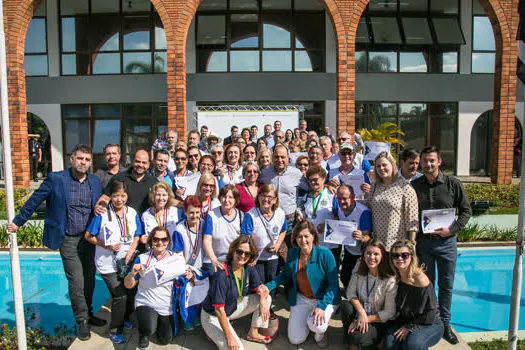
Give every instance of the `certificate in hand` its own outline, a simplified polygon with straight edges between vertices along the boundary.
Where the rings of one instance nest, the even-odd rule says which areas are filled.
[[[120,239],[121,237],[119,232],[113,231],[110,230],[108,226],[104,227],[104,243],[106,246],[113,245],[114,245],[121,242]]]
[[[175,254],[170,257],[166,259],[160,261],[155,265],[153,269],[155,274],[157,285],[160,285],[166,282],[171,281],[177,278],[182,275],[186,272],[187,268],[183,254]]]
[[[182,197],[184,200],[187,196],[192,195],[196,193],[198,183],[200,178],[200,174],[196,173],[188,176],[180,177],[175,177],[175,183],[177,188],[185,190],[184,191]]]
[[[357,222],[348,221],[330,220],[325,220],[325,227],[324,242],[350,246],[356,246],[357,242],[355,240],[352,235],[355,230],[357,230]]]
[[[369,160],[375,160],[376,156],[382,152],[385,152],[390,153],[390,146],[392,146],[388,143],[382,142],[375,142],[367,141],[366,143],[365,141],[364,159]]]
[[[363,199],[363,191],[361,190],[361,186],[364,182],[364,176],[362,175],[357,175],[347,174],[345,175],[341,175],[340,174],[339,179],[341,183],[344,183],[352,188],[354,192],[356,199]]]
[[[208,293],[209,287],[209,278],[205,278],[201,280],[195,279],[194,285],[188,283],[186,287],[185,304],[186,308],[193,305],[197,305],[202,303],[206,297]]]
[[[448,208],[446,209],[441,209],[423,210],[421,216],[421,225],[423,233],[428,234],[432,233],[441,228],[448,228],[452,225],[456,218],[455,214],[457,209],[453,208]]]

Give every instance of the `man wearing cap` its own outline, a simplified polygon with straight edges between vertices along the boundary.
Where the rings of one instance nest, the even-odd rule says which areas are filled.
[[[354,157],[355,155],[354,147],[349,142],[345,142],[340,145],[339,157],[341,162],[341,164],[339,168],[330,169],[328,176],[329,184],[328,182],[328,187],[334,192],[337,187],[341,184],[340,179],[339,179],[341,175],[347,175],[349,174],[364,177],[364,184],[361,186],[368,188],[370,181],[367,173],[362,169],[355,167]]]

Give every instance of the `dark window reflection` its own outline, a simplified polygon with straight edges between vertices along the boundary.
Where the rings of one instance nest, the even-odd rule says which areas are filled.
[[[124,53],[123,58],[123,65],[125,74],[134,74],[153,73],[153,69],[151,61],[151,53]]]
[[[405,34],[405,39],[407,44],[411,44],[418,45],[432,44],[433,42],[427,18],[403,18],[402,21]]]
[[[154,57],[154,64],[153,62],[154,71],[160,73],[166,73],[167,71],[167,56],[165,51],[161,52],[155,52]]]
[[[397,52],[369,52],[368,71],[371,72],[397,72]]]
[[[406,147],[414,148],[420,150],[426,145],[427,131],[427,104],[399,104],[400,113],[399,120],[399,125],[405,134],[404,139],[406,142]]]
[[[458,18],[432,18],[437,38],[439,44],[463,44],[465,43],[459,23]]]
[[[116,144],[120,144],[120,120],[96,120],[94,123],[93,151],[95,153],[102,153],[105,145],[109,143]]]
[[[90,144],[90,135],[89,120],[66,120],[64,124],[64,133],[66,150],[71,151],[75,145],[80,144]]]
[[[231,14],[231,48],[255,48],[259,47],[259,37],[258,16],[254,14]]]
[[[123,29],[124,33],[124,50],[150,50],[150,36],[149,27],[150,29],[149,17],[125,17]]]
[[[199,16],[198,20],[197,33],[197,39],[196,41],[197,45],[224,45],[226,42],[226,20],[225,16]]]
[[[371,19],[372,29],[374,37],[375,43],[380,44],[402,44],[398,23],[396,18],[388,17],[372,17]]]
[[[91,12],[94,13],[118,13],[119,11],[119,7],[120,1],[118,0],[91,0]]]
[[[366,66],[367,62],[366,53],[365,51],[356,51],[355,56],[355,62],[356,72],[366,72]]]

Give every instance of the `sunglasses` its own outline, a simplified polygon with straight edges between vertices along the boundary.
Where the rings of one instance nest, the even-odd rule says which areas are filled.
[[[404,260],[406,260],[413,254],[406,252],[402,252],[404,253],[392,253],[390,254],[393,261],[394,260],[399,259],[400,257]]]
[[[175,161],[184,161],[188,159],[185,157],[177,157],[173,159],[175,159]]]
[[[340,155],[345,156],[351,156],[352,154],[352,152],[340,152]]]
[[[349,138],[339,138],[338,141],[345,141],[349,140]]]
[[[308,167],[310,165],[307,163],[297,163],[298,166],[304,167]]]
[[[215,184],[208,184],[204,183],[200,186],[203,187],[208,187],[212,188],[215,187]]]
[[[257,174],[260,172],[256,170],[247,170],[246,173],[249,174]]]
[[[194,155],[189,155],[189,158],[199,158],[200,155],[198,154],[192,154]]]
[[[242,256],[251,257],[251,252],[242,250],[243,249],[237,249],[236,248],[235,253],[238,255],[242,257]]]
[[[162,238],[157,237],[153,237],[152,241],[154,242],[152,243],[157,243],[161,242],[164,243],[168,243],[169,241],[169,237],[160,237]]]

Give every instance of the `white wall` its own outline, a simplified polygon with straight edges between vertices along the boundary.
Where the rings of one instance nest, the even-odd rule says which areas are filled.
[[[58,104],[33,104],[31,105],[27,104],[27,111],[36,115],[44,121],[50,133],[51,141],[51,153],[52,171],[59,171],[64,169],[63,154],[62,126],[61,119],[61,106]]]

